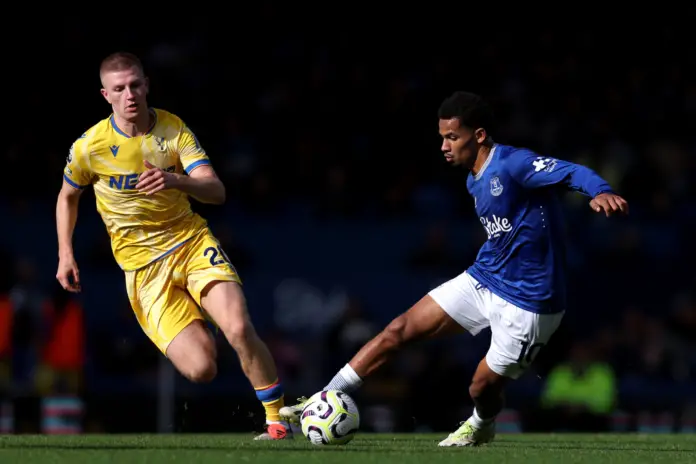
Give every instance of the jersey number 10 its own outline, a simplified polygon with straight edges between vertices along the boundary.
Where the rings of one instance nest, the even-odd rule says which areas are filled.
[[[521,342],[522,346],[521,352],[517,360],[517,363],[523,365],[527,365],[531,364],[541,349],[546,344],[542,343],[535,343],[530,346],[530,343],[526,341]]]

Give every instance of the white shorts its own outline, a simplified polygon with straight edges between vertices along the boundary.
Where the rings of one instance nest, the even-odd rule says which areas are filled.
[[[490,347],[486,355],[486,361],[491,370],[499,375],[516,379],[527,369],[543,346],[547,343],[560,324],[564,313],[543,315],[524,310],[502,299],[480,284],[476,279],[465,272],[433,289],[429,294],[440,307],[459,324],[474,336],[490,325],[492,334]]]

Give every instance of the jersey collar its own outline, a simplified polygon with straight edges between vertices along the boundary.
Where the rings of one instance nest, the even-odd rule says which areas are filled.
[[[489,165],[492,161],[493,158],[497,151],[498,145],[499,144],[494,144],[492,147],[488,157],[484,163],[484,164],[477,174],[474,176],[474,180],[479,180]]]
[[[109,119],[111,125],[117,133],[127,138],[131,138],[131,136],[122,131],[116,124],[114,114],[111,114]],[[153,117],[153,122],[148,130],[145,135],[151,133],[157,123],[157,115],[156,111],[150,107],[149,112]]]

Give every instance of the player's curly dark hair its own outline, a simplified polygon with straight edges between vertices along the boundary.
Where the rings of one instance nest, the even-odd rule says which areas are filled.
[[[462,126],[465,126],[473,130],[480,128],[484,128],[489,135],[495,130],[495,120],[493,112],[491,108],[481,96],[473,93],[462,91],[457,91],[443,101],[440,106],[438,112],[439,119],[452,119],[457,118]]]

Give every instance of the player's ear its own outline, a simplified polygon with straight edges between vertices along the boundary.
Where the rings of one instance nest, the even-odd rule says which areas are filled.
[[[109,99],[108,93],[103,87],[100,92],[107,102],[111,104],[110,97]]]
[[[480,144],[484,143],[488,136],[486,130],[483,128],[479,128],[475,130],[474,134],[477,142]]]

